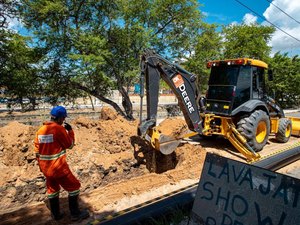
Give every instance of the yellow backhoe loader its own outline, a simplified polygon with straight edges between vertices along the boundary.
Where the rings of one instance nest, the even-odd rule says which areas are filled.
[[[221,60],[208,62],[207,67],[210,68],[210,74],[207,93],[205,98],[198,96],[196,85],[196,76],[177,65],[170,62],[158,54],[151,50],[146,50],[141,57],[141,116],[138,130],[138,134],[149,142],[153,148],[160,151],[164,154],[169,154],[173,152],[181,141],[167,136],[159,132],[156,125],[158,101],[159,97],[159,85],[160,79],[163,79],[170,87],[178,99],[178,104],[182,112],[188,127],[192,132],[184,137],[198,134],[204,136],[211,136],[220,135],[228,139],[236,149],[246,157],[247,161],[257,161],[260,157],[259,151],[262,150],[268,140],[270,133],[274,133],[277,141],[283,143],[288,142],[291,135],[300,136],[300,118],[285,117],[283,110],[277,105],[273,99],[266,94],[265,81],[266,70],[270,81],[272,78],[272,71],[268,69],[268,65],[262,61],[248,58],[244,58]],[[146,90],[147,114],[146,120],[142,118],[142,101]]]

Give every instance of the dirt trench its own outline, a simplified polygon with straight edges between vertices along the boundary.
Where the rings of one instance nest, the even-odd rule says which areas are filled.
[[[110,108],[103,108],[99,115],[99,120],[78,117],[70,122],[75,132],[76,142],[75,147],[67,152],[67,160],[71,169],[81,182],[81,194],[82,204],[91,210],[92,218],[97,218],[109,213],[111,209],[117,206],[121,209],[125,208],[129,205],[148,200],[160,194],[197,181],[200,175],[205,153],[200,145],[181,144],[172,155],[165,156],[149,147],[140,137],[136,135],[138,121],[128,121],[118,115]],[[47,204],[45,182],[45,178],[39,170],[33,151],[33,139],[39,126],[29,126],[14,121],[5,126],[0,128],[0,202],[1,206],[0,213],[0,224],[41,224],[40,217],[42,215],[46,218],[42,224],[51,224],[51,219]],[[181,118],[168,118],[160,124],[159,128],[162,133],[175,137],[187,131],[185,121]],[[63,208],[67,208],[67,193],[62,190],[60,195]],[[129,203],[127,198],[134,198],[140,196],[136,201]],[[62,224],[68,224],[71,222],[67,219]]]

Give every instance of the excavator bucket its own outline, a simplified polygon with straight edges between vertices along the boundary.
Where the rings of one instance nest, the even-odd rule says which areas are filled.
[[[145,134],[145,139],[149,142],[154,149],[159,151],[163,154],[166,155],[170,154],[175,151],[175,150],[180,143],[180,139],[177,139],[173,137],[168,136],[163,134],[155,127],[148,129],[146,135]]]
[[[168,155],[175,151],[175,150],[178,146],[180,144],[180,140],[179,139],[175,139],[172,137],[165,135],[161,134],[159,140],[159,150],[162,154],[167,155]]]
[[[157,128],[158,127],[148,128],[146,135],[145,134],[145,139],[150,143],[153,148],[159,151],[164,155],[168,155],[175,151],[176,149],[183,139],[198,135],[198,133],[196,132],[191,132],[184,134],[179,137],[173,137],[166,135],[162,134]]]
[[[295,136],[300,137],[300,118],[292,117],[286,117],[291,120],[292,124],[292,135]]]

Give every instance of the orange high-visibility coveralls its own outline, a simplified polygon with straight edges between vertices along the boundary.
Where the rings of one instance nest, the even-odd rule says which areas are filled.
[[[79,194],[80,183],[76,177],[72,173],[66,161],[66,149],[73,147],[74,143],[74,131],[72,130],[68,131],[62,126],[54,122],[45,122],[41,128],[37,131],[34,142],[34,150],[36,154],[40,169],[46,178],[46,184],[47,188],[48,198],[52,198],[59,195],[60,186],[64,188],[67,192],[68,190],[70,196]]]

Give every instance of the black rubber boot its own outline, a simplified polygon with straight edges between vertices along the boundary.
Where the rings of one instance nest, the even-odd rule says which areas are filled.
[[[69,207],[71,215],[71,219],[72,221],[76,221],[85,219],[89,217],[89,212],[86,210],[79,210],[78,201],[78,195],[74,195],[76,196],[70,196],[68,197],[69,203]]]
[[[53,219],[55,220],[59,220],[63,218],[64,217],[64,213],[61,213],[60,210],[59,197],[57,196],[58,197],[50,198],[49,197],[49,201],[51,213]]]

